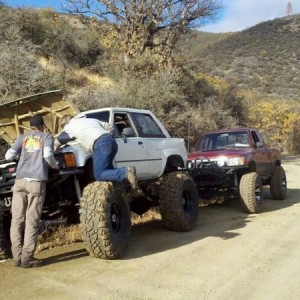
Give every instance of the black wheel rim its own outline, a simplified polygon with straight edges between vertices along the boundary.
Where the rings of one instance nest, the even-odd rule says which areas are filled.
[[[287,186],[286,179],[284,176],[281,181],[281,187],[283,192],[286,192]]]
[[[121,224],[121,211],[119,207],[115,202],[111,207],[111,215],[110,213],[111,219],[111,224],[114,232],[118,232],[120,230]]]
[[[258,184],[255,189],[255,200],[257,204],[260,204],[262,200],[262,189],[260,185]]]
[[[184,211],[189,212],[191,210],[192,206],[192,198],[190,192],[186,190],[184,190],[182,194],[182,202],[184,210]]]

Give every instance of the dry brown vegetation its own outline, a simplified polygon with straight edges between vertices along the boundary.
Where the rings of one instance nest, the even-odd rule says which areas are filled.
[[[299,50],[300,28],[300,15],[297,14],[264,22],[243,31],[235,33],[215,34],[211,34],[199,32],[192,32],[189,37],[184,37],[180,44],[190,65],[197,70],[222,78],[228,83],[232,84],[237,87],[257,90],[260,96],[268,99],[299,100],[300,96],[299,83],[300,85],[300,69]]]
[[[286,152],[300,153],[297,131],[299,120],[296,115],[289,114],[285,107],[293,107],[293,112],[298,113],[300,108],[299,99],[299,60],[297,56],[299,36],[299,15],[296,15],[259,24],[240,33],[212,34],[190,31],[178,45],[173,62],[169,64],[162,64],[161,57],[147,51],[124,66],[124,55],[118,47],[115,34],[110,24],[97,22],[93,18],[65,14],[61,15],[50,9],[14,9],[0,5],[0,17],[2,21],[0,25],[0,94],[3,102],[51,89],[62,89],[69,98],[82,110],[112,106],[120,106],[150,109],[159,117],[173,136],[184,137],[187,145],[192,146],[204,131],[237,126],[249,126],[256,127],[266,133],[266,141]],[[277,105],[276,111],[285,111],[279,116],[274,115],[273,102]],[[262,120],[260,116],[268,117],[274,121]],[[272,108],[269,112],[266,107]],[[257,109],[264,107],[261,111]]]

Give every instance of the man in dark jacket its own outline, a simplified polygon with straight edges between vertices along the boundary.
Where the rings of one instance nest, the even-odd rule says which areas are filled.
[[[35,251],[39,224],[46,192],[46,183],[48,180],[48,164],[53,168],[58,169],[58,164],[53,155],[54,149],[54,140],[52,135],[44,132],[44,119],[39,115],[34,115],[30,121],[30,125],[32,132],[18,136],[11,148],[6,153],[5,158],[8,160],[19,158],[16,174],[16,180],[13,188],[12,209],[12,217],[10,234],[12,246],[12,252],[16,267],[28,268],[42,266],[42,261],[33,257]]]

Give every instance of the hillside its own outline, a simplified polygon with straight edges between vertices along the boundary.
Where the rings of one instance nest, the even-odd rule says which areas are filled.
[[[180,42],[180,51],[182,51],[191,68],[197,71],[218,76],[229,83],[239,87],[246,88],[256,89],[260,95],[268,98],[291,99],[300,99],[300,51],[299,47],[300,33],[300,15],[298,14],[261,23],[246,30],[237,33],[215,34],[194,31]]]
[[[94,24],[87,18],[77,17],[70,15],[59,15],[54,11],[49,10],[13,9],[6,7],[0,7],[0,16],[2,21],[0,25],[0,89],[2,101],[25,95],[50,89],[78,90],[87,85],[99,84],[102,75],[114,77],[113,61],[119,55],[118,49],[113,47],[113,40],[110,40],[107,28]],[[194,30],[185,35],[179,43],[177,49],[177,61],[190,70],[212,76],[216,76],[235,87],[256,90],[260,96],[272,99],[289,99],[300,100],[300,63],[299,59],[300,21],[300,15],[294,15],[262,23],[243,31],[235,33],[214,34]],[[90,80],[92,75],[94,80]],[[96,77],[91,74],[95,73]]]
[[[92,18],[67,14],[60,14],[51,9],[15,9],[5,6],[0,4],[0,103],[48,90],[61,89],[81,110],[113,106],[142,108],[152,110],[165,125],[172,136],[183,137],[189,145],[193,145],[201,133],[209,130],[239,126],[256,127],[262,131],[268,143],[292,153],[300,153],[299,133],[300,117],[299,64],[300,16],[296,15],[263,23],[238,33],[215,34],[196,31],[189,31],[177,45],[176,57],[167,64],[163,64],[160,57],[147,52],[125,64],[120,39],[109,23],[102,23]]]

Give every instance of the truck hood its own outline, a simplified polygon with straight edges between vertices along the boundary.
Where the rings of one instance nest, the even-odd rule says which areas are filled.
[[[229,149],[210,150],[206,151],[199,151],[193,152],[188,155],[188,159],[191,160],[193,160],[197,158],[202,157],[206,158],[211,159],[217,158],[222,156],[225,157],[248,156],[252,151],[252,148],[231,148]]]
[[[0,105],[0,134],[5,141],[10,145],[11,145],[19,134],[31,132],[29,123],[32,116],[38,113],[43,117],[46,127],[46,131],[55,135],[61,130],[60,125],[60,121],[63,116],[67,114],[75,116],[79,111],[72,102],[65,97],[62,92],[58,90],[54,90],[25,97]]]

